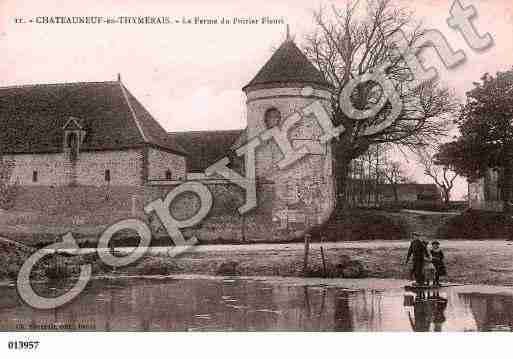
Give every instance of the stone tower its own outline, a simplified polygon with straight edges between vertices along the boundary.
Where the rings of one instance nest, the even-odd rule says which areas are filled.
[[[294,113],[301,114],[301,120],[291,127],[288,133],[288,137],[294,149],[308,147],[308,155],[282,168],[278,164],[284,155],[274,139],[262,140],[262,144],[256,149],[256,168],[257,190],[259,212],[263,215],[262,206],[266,209],[265,217],[272,218],[273,236],[297,236],[312,227],[327,220],[335,203],[331,148],[328,143],[321,143],[322,130],[314,116],[304,116],[302,111],[314,102],[320,103],[328,112],[331,93],[331,86],[291,39],[288,37],[257,74],[243,89],[247,98],[247,118],[246,141],[263,134],[268,128],[281,127]]]

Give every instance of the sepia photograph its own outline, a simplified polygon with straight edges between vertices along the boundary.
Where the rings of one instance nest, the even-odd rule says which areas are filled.
[[[98,349],[102,340],[136,341],[138,333],[173,333],[176,342],[183,332],[201,332],[194,342],[201,342],[207,333],[238,333],[244,342],[258,333],[257,347],[278,339],[264,333],[286,334],[291,343],[331,338],[308,347],[317,356],[340,352],[336,345],[350,346],[349,332],[392,334],[389,346],[418,343],[404,349],[407,356],[426,346],[424,354],[433,357],[454,334],[487,332],[513,332],[513,3],[509,0],[315,0],[237,1],[233,0],[120,1],[0,0],[0,335],[0,345],[8,357],[17,353],[45,353],[52,338],[70,338],[68,354],[88,342]],[[271,352],[265,356],[282,357],[292,353]],[[358,349],[379,335],[363,338]],[[494,333],[492,338],[509,339],[502,333]]]

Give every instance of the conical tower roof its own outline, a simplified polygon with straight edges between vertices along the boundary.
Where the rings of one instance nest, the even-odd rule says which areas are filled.
[[[326,88],[331,88],[331,86],[318,69],[309,61],[305,55],[296,45],[292,40],[287,39],[271,57],[252,80],[242,90],[246,92],[252,89],[265,88],[272,86],[279,87],[288,83],[300,83],[320,86]]]

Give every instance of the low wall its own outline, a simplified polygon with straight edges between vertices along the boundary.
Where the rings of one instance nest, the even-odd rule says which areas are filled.
[[[133,216],[132,208],[134,204],[136,209],[143,207],[144,199],[144,188],[139,186],[105,186],[101,187],[91,186],[19,186],[13,210],[24,212],[32,212],[41,213],[45,218],[46,224],[107,224],[117,220]],[[141,212],[136,212],[137,216],[141,216]]]
[[[236,185],[229,183],[205,183],[213,197],[212,209],[204,220],[196,226],[184,229],[183,232],[186,237],[196,236],[202,243],[258,241],[271,240],[277,234],[272,219],[272,210],[273,190],[272,185],[262,185],[258,190],[258,206],[252,211],[244,215],[240,215],[237,209],[245,203],[244,191]],[[171,215],[178,219],[189,218],[195,214],[199,207],[199,200],[193,193],[185,193],[174,200],[170,208]],[[145,191],[146,203],[159,198],[164,198],[175,186],[146,186]],[[166,235],[160,222],[153,213],[149,220],[157,236]]]
[[[34,221],[22,224],[39,224],[47,226],[63,226],[72,225],[79,230],[81,225],[108,225],[124,219],[136,217],[145,220],[151,227],[155,237],[168,236],[155,213],[144,214],[144,207],[154,200],[165,198],[168,193],[182,183],[178,182],[169,185],[125,186],[98,187],[90,186],[21,186],[15,202],[14,211],[35,213]],[[213,205],[208,215],[196,226],[182,230],[186,237],[196,236],[202,243],[245,242],[283,240],[290,239],[301,234],[305,224],[299,223],[283,222],[284,218],[279,218],[279,212],[274,213],[277,201],[282,201],[276,194],[276,186],[270,183],[257,185],[257,208],[241,216],[237,210],[245,203],[245,193],[240,187],[227,181],[205,181],[204,183],[213,195]],[[170,212],[176,219],[181,220],[192,217],[199,209],[199,198],[193,193],[184,193],[174,199],[170,207]],[[286,221],[294,221],[292,214]]]

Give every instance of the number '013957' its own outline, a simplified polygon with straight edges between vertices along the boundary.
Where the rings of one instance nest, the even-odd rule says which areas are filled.
[[[39,341],[9,341],[8,344],[8,349],[11,350],[34,350],[38,349],[39,345]]]

